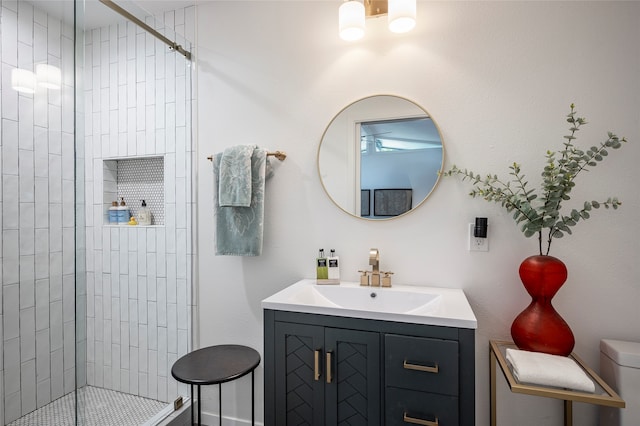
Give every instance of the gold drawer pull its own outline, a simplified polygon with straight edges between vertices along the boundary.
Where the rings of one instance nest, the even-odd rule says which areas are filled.
[[[319,381],[320,375],[320,353],[321,351],[322,350],[318,349],[314,351],[314,379],[315,381]]]
[[[425,426],[438,426],[438,420],[436,417],[435,421],[432,421],[409,417],[406,412],[405,412],[403,416],[403,420],[406,424],[407,423]]]
[[[410,363],[405,360],[404,359],[403,365],[404,369],[413,370],[432,373],[439,373],[439,368],[437,363],[434,367],[429,366],[426,366],[414,364]]]
[[[326,354],[326,383],[330,384],[332,381],[332,369],[331,371],[332,365],[332,359],[331,361],[332,356],[332,352],[328,351]]]

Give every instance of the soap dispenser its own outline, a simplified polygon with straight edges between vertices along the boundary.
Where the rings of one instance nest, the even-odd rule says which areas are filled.
[[[330,256],[328,259],[328,279],[330,284],[340,284],[340,278],[339,259],[334,249],[330,249]]]
[[[316,259],[316,284],[323,284],[328,278],[328,268],[327,259],[324,253],[324,249],[320,249],[318,256]]]
[[[151,225],[152,221],[152,219],[151,210],[148,208],[145,200],[141,200],[142,202],[141,206],[138,210],[137,215],[137,220],[138,224],[143,226],[147,226]]]

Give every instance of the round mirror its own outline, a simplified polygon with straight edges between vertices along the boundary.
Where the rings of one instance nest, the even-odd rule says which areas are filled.
[[[369,219],[388,219],[408,213],[424,202],[438,182],[443,163],[443,147],[441,135],[431,116],[420,106],[404,98],[388,95],[379,95],[365,98],[348,105],[333,118],[323,134],[318,151],[318,170],[323,187],[333,202],[344,211],[354,216]]]

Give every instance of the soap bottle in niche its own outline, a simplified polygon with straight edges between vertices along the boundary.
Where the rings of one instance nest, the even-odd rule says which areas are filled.
[[[328,284],[340,284],[339,258],[334,249],[331,249],[329,258],[327,259],[328,263]]]
[[[317,284],[324,284],[328,278],[328,270],[327,259],[324,254],[324,249],[320,249],[318,257],[316,260],[317,280]]]
[[[141,200],[142,202],[141,206],[138,210],[137,215],[137,220],[138,224],[143,226],[147,226],[151,225],[152,221],[152,217],[151,210],[148,208],[145,200]]]
[[[118,203],[117,201],[113,201],[111,207],[109,207],[108,212],[108,221],[110,224],[114,224],[118,222]]]
[[[130,215],[129,206],[128,208],[122,196],[121,199],[119,206],[117,210],[117,218],[118,218],[117,222],[120,224],[126,224],[130,219]]]

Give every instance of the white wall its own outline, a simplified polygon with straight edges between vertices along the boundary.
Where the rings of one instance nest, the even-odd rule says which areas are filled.
[[[358,220],[337,209],[323,192],[316,168],[316,149],[325,126],[340,109],[356,99],[374,94],[396,94],[415,101],[430,111],[443,133],[447,168],[455,163],[482,172],[508,173],[508,164],[519,160],[532,183],[540,177],[546,150],[559,148],[568,129],[564,118],[572,101],[590,123],[578,135],[589,146],[604,139],[609,129],[633,141],[592,172],[581,177],[573,196],[577,203],[618,194],[624,204],[619,211],[598,211],[588,222],[577,226],[573,236],[555,242],[551,253],[565,261],[571,274],[554,301],[576,335],[576,352],[597,369],[599,339],[607,337],[640,341],[640,275],[637,212],[640,207],[639,177],[640,61],[640,2],[419,2],[417,29],[404,37],[388,33],[383,20],[368,21],[367,35],[361,42],[345,43],[337,37],[337,2],[225,2],[205,4],[198,8],[198,152],[200,346],[236,342],[262,349],[262,299],[303,277],[313,276],[313,259],[320,247],[337,249],[342,259],[343,278],[356,281],[358,269],[366,266],[368,248],[380,248],[382,267],[395,272],[394,281],[400,283],[464,288],[478,319],[476,368],[477,425],[489,424],[488,339],[508,338],[511,322],[529,301],[517,275],[518,264],[537,250],[536,240],[524,238],[510,218],[499,207],[468,198],[468,184],[444,178],[425,205],[400,220],[378,222]],[[257,143],[289,154],[267,186],[263,256],[254,258],[217,257],[213,255],[212,175],[206,156],[234,144]],[[500,423],[516,425],[561,424],[561,402],[509,394],[502,384],[499,390]],[[249,419],[248,380],[225,385],[223,404],[225,415]],[[489,217],[490,252],[470,254],[466,249],[467,224],[476,216]],[[595,410],[584,404],[575,404],[575,425],[595,425]],[[216,389],[207,389],[204,411],[218,413]],[[258,397],[262,402],[262,374],[259,370]]]

